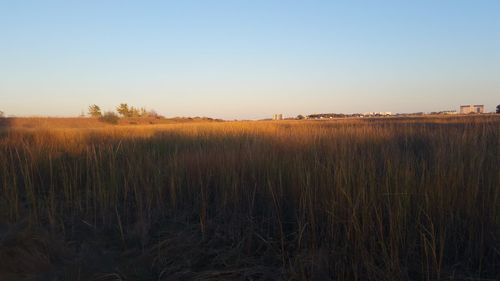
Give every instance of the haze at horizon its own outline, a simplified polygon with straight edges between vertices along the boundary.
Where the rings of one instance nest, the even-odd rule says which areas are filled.
[[[500,2],[483,0],[479,1],[420,1],[416,3],[403,3],[399,1],[352,1],[348,3],[325,1],[235,1],[184,1],[164,3],[160,1],[87,1],[83,2],[51,1],[1,1],[0,9],[0,109],[10,115],[76,116],[90,104],[98,104],[105,110],[111,110],[121,102],[153,109],[167,116],[206,116],[229,119],[265,118],[276,112],[291,115],[330,112],[350,113],[372,111],[412,112],[457,109],[460,104],[484,104],[487,111],[492,111],[499,102],[500,92]]]

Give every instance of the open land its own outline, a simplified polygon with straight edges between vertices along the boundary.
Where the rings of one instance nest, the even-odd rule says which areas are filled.
[[[325,121],[209,122],[205,120],[186,120],[158,123],[123,122],[118,125],[109,125],[90,118],[71,119],[5,118],[0,121],[0,280],[499,280],[500,274],[500,116],[488,115],[443,117],[336,119]]]

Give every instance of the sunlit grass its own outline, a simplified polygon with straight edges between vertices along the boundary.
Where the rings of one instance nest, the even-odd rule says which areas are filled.
[[[0,221],[11,224],[25,222],[35,227],[43,227],[69,241],[85,240],[75,225],[83,223],[99,233],[107,233],[103,240],[113,238],[126,251],[138,247],[153,257],[146,278],[167,278],[164,273],[173,269],[167,241],[172,238],[172,222],[184,225],[178,233],[190,233],[202,241],[224,241],[207,248],[219,249],[236,248],[238,253],[225,266],[212,257],[202,261],[219,273],[225,268],[256,267],[254,279],[275,277],[299,280],[426,280],[500,277],[500,121],[497,116],[471,118],[432,118],[314,121],[244,122],[169,124],[150,126],[90,126],[74,129],[65,126],[13,127],[0,134]],[[208,278],[203,265],[191,265],[190,270]],[[263,265],[276,271],[270,276],[258,271]],[[197,241],[188,235],[184,241]],[[234,279],[242,280],[237,270]]]

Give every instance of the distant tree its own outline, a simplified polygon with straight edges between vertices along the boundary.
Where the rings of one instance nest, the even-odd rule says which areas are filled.
[[[130,117],[131,114],[130,111],[128,104],[124,103],[121,103],[117,108],[117,112],[124,117]]]
[[[4,116],[4,112],[2,111],[0,111],[0,118],[3,118]]]
[[[161,116],[153,110],[148,110],[144,107],[138,108],[133,106],[129,106],[129,105],[125,103],[122,103],[116,108],[118,113],[123,117],[127,117],[138,118],[147,117],[162,118],[162,116]]]
[[[99,116],[99,120],[106,123],[113,124],[118,124],[119,118],[119,117],[116,113],[112,112],[105,112],[100,118]]]
[[[101,117],[102,115],[102,114],[101,110],[99,106],[95,104],[94,104],[90,106],[89,105],[88,112],[91,117]]]
[[[498,105],[497,105],[496,109],[496,113],[499,114],[500,114],[500,104]]]
[[[128,117],[133,117],[138,118],[136,117],[141,117],[141,113],[140,113],[139,109],[136,108],[132,106],[129,110],[127,118]]]
[[[154,110],[149,110],[147,113],[147,117],[152,117],[158,119],[159,119],[164,117],[159,114]]]
[[[301,120],[306,118],[302,115],[299,115],[295,118],[299,120]]]

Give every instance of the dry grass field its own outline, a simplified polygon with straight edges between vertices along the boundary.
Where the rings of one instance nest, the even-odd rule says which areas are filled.
[[[500,280],[500,116],[489,115],[470,117],[353,119],[323,121],[233,122],[198,122],[144,125],[107,125],[91,119],[55,120],[37,119],[3,119],[0,131],[0,280],[363,280]]]

